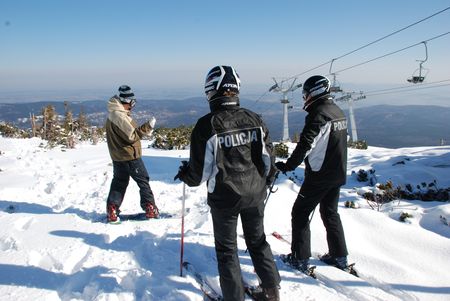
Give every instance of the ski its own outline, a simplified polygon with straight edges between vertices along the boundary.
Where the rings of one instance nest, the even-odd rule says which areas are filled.
[[[273,236],[279,240],[284,242],[290,245],[291,243],[290,241],[285,238],[280,234],[278,232],[274,231],[273,233],[272,231],[272,236]]]
[[[282,254],[281,256],[280,254],[280,260],[286,265],[291,268],[303,273],[304,274],[311,277],[315,279],[317,279],[317,277],[315,273],[316,266],[309,266],[307,270],[306,271],[302,270],[297,267],[292,265],[292,264],[288,259],[287,255]],[[279,240],[290,245],[292,243],[284,237],[279,233],[275,231],[273,232],[272,231],[272,236],[273,236]]]
[[[317,279],[317,277],[315,273],[316,266],[309,266],[307,270],[305,271],[300,269],[296,266],[292,265],[292,264],[288,258],[288,256],[283,254],[281,255],[279,255],[281,261],[287,266],[306,275],[315,279]]]
[[[262,289],[259,285],[255,286],[250,284],[244,279],[242,279],[242,281],[244,288],[245,293],[250,299],[255,300],[259,300],[262,298],[260,297],[262,294]]]
[[[355,263],[350,263],[346,268],[341,270],[346,272],[354,276],[359,277],[357,272],[355,268],[354,269]],[[290,241],[285,238],[280,234],[278,232],[274,231],[273,233],[272,231],[272,236],[273,236],[279,240],[284,242],[290,244]],[[314,270],[317,266],[312,266],[310,269],[312,268],[311,272],[309,269],[306,273],[304,271],[304,273],[314,278],[316,278],[316,276]],[[287,256],[281,254],[281,260],[286,264],[290,266],[295,269],[295,267],[294,267],[287,262],[286,258],[282,258]],[[322,262],[329,265],[326,261],[325,263],[321,258],[321,256],[317,256],[317,260],[318,259]],[[331,265],[329,266],[332,266],[338,268],[337,266]]]
[[[118,220],[115,222],[108,222],[106,216],[103,216],[99,219],[94,222],[101,222],[113,225],[117,225],[122,223],[123,222],[137,222],[153,220],[175,218],[179,216],[170,213],[160,212],[158,217],[156,218],[149,218],[151,219],[146,218],[145,214],[146,213],[142,212],[141,213],[127,214],[119,214],[118,216]]]
[[[223,297],[216,291],[211,286],[203,275],[199,273],[191,263],[185,261],[185,262],[182,263],[183,267],[183,269],[187,271],[190,275],[192,275],[199,285],[204,295],[208,300],[215,301],[223,301]]]
[[[315,257],[322,262],[328,265],[336,268],[346,272],[356,277],[359,277],[357,272],[354,267],[355,265],[355,263],[348,264],[346,268],[344,269],[341,268],[335,265],[331,264],[327,262],[322,259],[322,256],[319,255]]]
[[[155,219],[161,219],[172,218],[175,216],[173,215],[168,213],[160,212],[157,218],[147,218],[145,213],[143,212],[139,213],[131,214],[119,214],[119,217],[121,221],[143,221]]]

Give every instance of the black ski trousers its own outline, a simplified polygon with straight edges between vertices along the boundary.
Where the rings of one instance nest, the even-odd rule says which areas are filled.
[[[291,250],[296,259],[307,259],[311,257],[311,243],[310,220],[310,216],[318,204],[320,204],[320,212],[321,218],[326,230],[327,240],[330,255],[336,257],[347,256],[348,254],[346,246],[345,237],[340,217],[338,213],[338,206],[340,186],[335,186],[327,187],[323,185],[312,185],[306,181],[302,186],[293,206],[291,215],[292,231],[292,239]]]
[[[261,286],[266,288],[278,286],[280,282],[280,277],[276,266],[274,262],[273,255],[270,246],[266,240],[263,221],[264,217],[264,205],[262,201],[260,206],[242,209],[238,212],[232,213],[215,209],[211,209],[215,241],[215,247],[218,264],[218,268],[222,293],[225,301],[237,301],[244,300],[244,289],[242,283],[242,279],[237,244],[237,229],[238,217],[240,214],[246,244],[256,273],[261,280]]]
[[[123,201],[130,177],[136,182],[140,190],[140,204],[142,209],[145,210],[147,203],[155,204],[154,196],[149,184],[149,176],[143,161],[140,157],[138,159],[127,161],[113,161],[113,178],[111,183],[110,190],[107,200],[107,204],[113,204],[118,208],[120,207]]]

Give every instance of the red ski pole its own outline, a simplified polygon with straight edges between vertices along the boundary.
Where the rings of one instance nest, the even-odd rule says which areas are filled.
[[[184,222],[185,204],[185,183],[183,183],[183,192],[182,203],[181,222],[181,237],[180,256],[180,276],[183,276],[183,262],[184,244]]]

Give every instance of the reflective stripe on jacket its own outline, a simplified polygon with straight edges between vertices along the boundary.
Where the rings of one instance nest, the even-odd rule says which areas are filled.
[[[273,164],[272,147],[267,127],[258,115],[246,109],[235,106],[230,106],[225,109],[214,111],[200,118],[194,128],[191,137],[189,168],[184,181],[190,186],[197,186],[206,181],[208,189],[208,203],[212,208],[223,209],[231,209],[253,207],[264,201],[266,194],[266,179]]]
[[[347,121],[345,116],[341,109],[333,102],[331,98],[324,97],[322,100],[312,105],[308,109],[308,114],[305,119],[305,124],[298,143],[286,164],[289,168],[294,169],[305,160],[305,181],[309,181],[317,184],[328,184],[343,185],[346,181],[347,155]]]

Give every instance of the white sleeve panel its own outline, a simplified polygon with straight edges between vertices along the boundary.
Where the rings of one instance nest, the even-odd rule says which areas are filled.
[[[312,170],[316,172],[320,170],[323,164],[327,149],[329,139],[332,126],[332,122],[330,121],[325,124],[320,130],[319,134],[315,137],[313,143],[311,144],[311,148],[306,154],[307,157]]]

